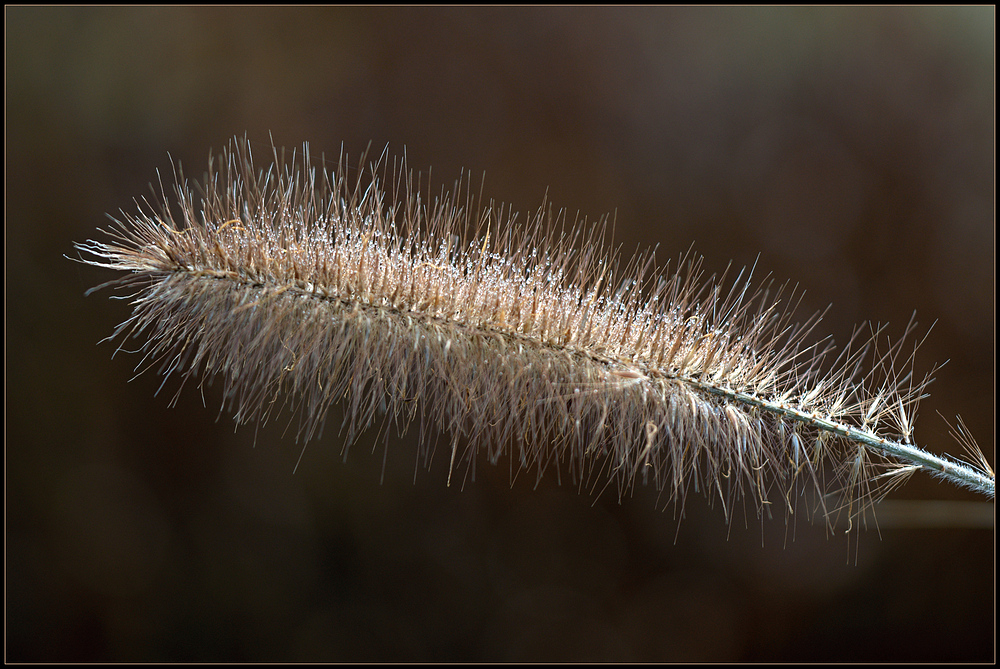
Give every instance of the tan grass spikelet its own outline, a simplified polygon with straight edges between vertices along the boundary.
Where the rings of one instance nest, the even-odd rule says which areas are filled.
[[[351,173],[343,156],[333,173],[313,165],[307,144],[300,155],[274,151],[274,165],[258,173],[246,140],[234,142],[209,169],[199,204],[179,175],[174,215],[167,196],[158,211],[127,216],[108,231],[111,241],[78,244],[90,264],[129,272],[104,286],[130,292],[134,312],[112,335],[142,339],[142,369],[155,365],[163,376],[223,378],[225,405],[239,424],[271,420],[287,408],[303,441],[318,437],[331,404],[344,403],[346,445],[376,420],[392,420],[401,431],[419,419],[425,450],[433,447],[439,433],[450,437],[450,471],[507,456],[521,470],[554,471],[593,491],[613,484],[622,496],[639,480],[655,483],[667,501],[682,505],[689,490],[703,491],[728,510],[742,497],[753,501],[759,512],[774,502],[791,511],[802,490],[815,490],[822,509],[830,493],[840,492],[851,515],[919,469],[992,495],[994,474],[987,466],[935,456],[912,445],[913,421],[931,375],[915,377],[906,338],[887,346],[879,328],[860,329],[834,361],[829,340],[808,341],[820,317],[794,324],[795,293],[741,273],[733,282],[705,276],[697,256],[682,255],[674,268],[655,269],[651,253],[621,265],[617,255],[606,250],[604,225],[567,225],[544,206],[526,225],[517,225],[501,206],[475,213],[472,197],[457,199],[445,192],[427,203],[404,166],[396,166],[387,191],[381,187],[378,164]]]

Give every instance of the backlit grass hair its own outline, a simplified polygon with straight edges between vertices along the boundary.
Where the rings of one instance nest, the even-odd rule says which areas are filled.
[[[331,404],[346,406],[345,447],[374,422],[388,419],[401,431],[418,421],[426,460],[445,434],[451,473],[508,455],[516,467],[539,476],[552,471],[596,492],[610,485],[625,495],[637,480],[655,484],[665,500],[682,506],[689,490],[701,490],[729,510],[740,498],[792,510],[803,491],[816,491],[821,511],[845,510],[852,515],[918,470],[993,496],[995,475],[967,435],[969,462],[932,454],[915,446],[913,423],[931,375],[916,375],[908,337],[889,345],[878,328],[861,327],[837,356],[828,341],[811,337],[819,318],[794,323],[795,294],[744,272],[731,281],[705,276],[700,257],[684,253],[673,267],[656,268],[651,252],[624,263],[606,245],[602,224],[568,226],[546,206],[522,226],[503,207],[476,208],[472,198],[441,194],[428,201],[404,165],[396,165],[387,190],[380,184],[386,160],[352,171],[343,156],[333,172],[313,164],[307,144],[299,155],[274,151],[274,165],[257,172],[248,142],[237,141],[210,166],[198,200],[181,175],[173,208],[170,201],[115,222],[106,240],[78,244],[88,263],[127,273],[105,285],[128,294],[135,310],[113,335],[142,340],[142,368],[156,367],[164,377],[222,379],[225,405],[239,424],[276,419],[284,410],[304,442],[319,436]]]

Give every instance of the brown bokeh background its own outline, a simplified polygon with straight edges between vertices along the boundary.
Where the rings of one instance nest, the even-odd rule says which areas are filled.
[[[252,660],[989,661],[995,657],[994,529],[962,527],[978,497],[917,476],[890,499],[967,501],[937,527],[902,526],[887,512],[881,529],[849,539],[798,518],[793,527],[738,510],[732,525],[700,495],[689,499],[679,529],[674,509],[657,510],[655,490],[641,488],[630,498],[579,494],[570,481],[511,479],[507,468],[480,463],[474,482],[446,487],[447,463],[416,469],[416,436],[366,434],[343,462],[336,410],[293,474],[302,447],[275,425],[234,431],[230,415],[219,415],[219,387],[187,387],[170,409],[176,385],[148,373],[130,381],[139,358],[98,342],[128,315],[128,303],[83,292],[113,275],[63,258],[120,209],[130,212],[173,158],[199,177],[210,151],[245,133],[258,147],[311,145],[314,154],[388,147],[441,184],[486,172],[486,196],[530,212],[546,197],[574,217],[614,216],[615,239],[627,253],[658,244],[663,260],[694,246],[712,271],[751,265],[806,290],[802,316],[834,303],[819,329],[844,343],[856,322],[879,321],[898,337],[914,309],[924,328],[938,321],[918,356],[918,370],[947,360],[921,409],[916,436],[935,450],[958,451],[939,415],[961,414],[992,460],[995,440],[994,8],[936,9],[642,9],[38,8],[6,8],[6,653],[14,661]]]

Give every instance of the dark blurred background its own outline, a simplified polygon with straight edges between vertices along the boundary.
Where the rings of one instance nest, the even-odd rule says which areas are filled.
[[[631,498],[580,494],[569,481],[510,479],[508,468],[481,463],[474,482],[446,487],[447,464],[416,469],[416,436],[365,434],[344,463],[336,410],[293,474],[302,447],[278,425],[234,430],[230,414],[219,415],[219,388],[188,386],[170,409],[177,384],[146,374],[130,381],[139,358],[98,342],[129,314],[128,304],[83,292],[114,274],[64,259],[121,209],[130,212],[174,159],[199,178],[210,153],[245,133],[264,157],[271,144],[335,156],[388,146],[441,185],[486,172],[485,196],[530,213],[547,197],[572,218],[611,215],[624,253],[658,244],[664,261],[694,245],[712,272],[752,264],[807,291],[801,317],[834,304],[819,329],[845,343],[855,322],[889,322],[887,334],[898,337],[915,309],[923,331],[938,322],[918,355],[918,371],[947,360],[922,407],[916,437],[933,450],[958,452],[941,417],[960,413],[992,461],[995,441],[994,8],[934,9],[639,9],[6,8],[6,653],[14,661],[256,660],[989,661],[995,657],[995,549],[990,507],[985,528],[965,527],[981,499],[918,475],[892,496],[881,526],[846,538],[798,517],[793,525],[738,512],[732,525],[700,495],[689,498],[679,530],[675,509],[658,510],[655,490],[639,488]],[[926,499],[961,502],[928,528],[901,520]]]

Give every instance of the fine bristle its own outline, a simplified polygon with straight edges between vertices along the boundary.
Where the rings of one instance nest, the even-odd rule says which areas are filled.
[[[397,166],[388,192],[379,183],[380,166],[351,173],[343,157],[333,173],[313,166],[308,151],[256,173],[247,142],[238,142],[210,167],[200,204],[179,178],[177,218],[165,198],[161,211],[128,216],[110,231],[112,241],[80,244],[88,263],[131,273],[106,285],[132,291],[134,313],[113,335],[144,338],[142,366],[159,364],[161,375],[222,377],[225,403],[237,422],[266,421],[288,408],[303,441],[317,437],[332,403],[345,404],[347,444],[376,420],[393,420],[400,430],[420,420],[424,449],[448,434],[451,471],[508,456],[516,467],[541,474],[554,469],[591,491],[611,485],[624,495],[637,480],[653,482],[670,502],[682,504],[689,489],[704,491],[728,509],[740,498],[791,509],[802,490],[816,490],[819,508],[856,513],[918,468],[940,475],[959,469],[958,482],[992,495],[993,475],[981,466],[935,457],[913,446],[913,422],[930,377],[914,375],[912,350],[900,341],[889,347],[878,328],[861,329],[837,357],[828,342],[809,343],[818,316],[798,326],[791,321],[795,294],[741,273],[732,283],[703,275],[700,258],[683,254],[674,268],[655,268],[651,253],[622,266],[616,254],[605,250],[603,225],[567,226],[544,207],[521,227],[500,207],[476,213],[472,201],[443,194],[427,204],[404,166]],[[830,493],[846,493],[836,504],[823,504]]]

